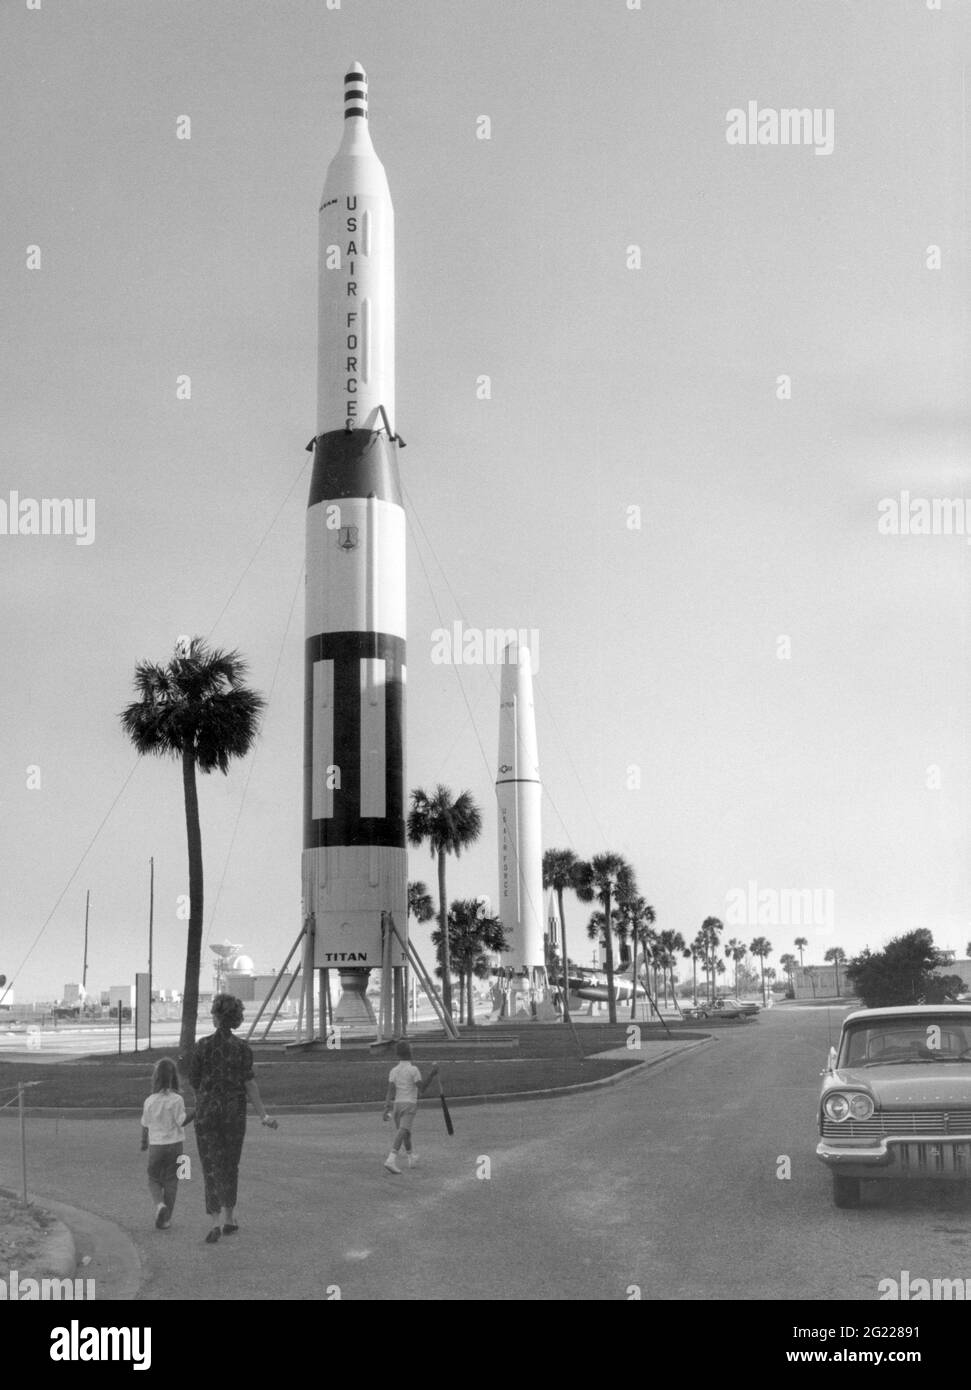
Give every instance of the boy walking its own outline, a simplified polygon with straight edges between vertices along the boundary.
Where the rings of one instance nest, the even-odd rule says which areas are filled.
[[[396,1131],[392,1146],[384,1165],[389,1172],[399,1175],[402,1171],[397,1162],[398,1155],[403,1145],[408,1155],[408,1166],[414,1168],[418,1162],[418,1155],[412,1149],[412,1127],[420,1099],[439,1071],[437,1064],[432,1066],[427,1080],[423,1081],[420,1069],[413,1064],[410,1043],[400,1042],[396,1045],[397,1065],[390,1071],[383,1120],[387,1121],[393,1114]]]

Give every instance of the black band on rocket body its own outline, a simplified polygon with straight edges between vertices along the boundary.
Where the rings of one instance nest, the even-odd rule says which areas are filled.
[[[305,689],[308,693],[305,705],[304,824],[304,849],[314,849],[328,846],[379,845],[398,848],[405,845],[403,757],[404,684],[402,677],[406,645],[404,639],[387,633],[337,632],[309,637],[305,644]],[[370,657],[386,662],[385,698],[386,738],[385,777],[386,811],[385,817],[361,817],[360,756],[361,661]],[[340,773],[340,787],[333,790],[333,815],[316,820],[312,817],[313,775],[312,755],[313,739],[313,664],[324,659],[334,661],[334,736],[333,763]]]
[[[308,506],[341,498],[367,498],[373,494],[377,499],[402,506],[402,499],[398,473],[396,445],[384,434],[363,429],[332,431],[318,436],[315,441],[314,465]]]

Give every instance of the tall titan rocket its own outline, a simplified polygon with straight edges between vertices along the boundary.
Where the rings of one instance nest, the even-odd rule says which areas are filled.
[[[547,1000],[547,979],[543,945],[544,921],[541,818],[542,787],[539,771],[530,654],[527,647],[512,642],[504,651],[501,671],[498,766],[497,782],[499,885],[498,910],[510,948],[501,961],[514,974],[507,1001],[508,1013],[531,1012],[535,1017],[550,1012]]]
[[[367,77],[356,63],[344,78],[344,136],[325,178],[319,220],[318,410],[306,537],[305,743],[303,888],[304,912],[315,918],[315,966],[345,970],[381,965],[381,913],[391,911],[403,936],[407,929],[404,739],[406,604],[405,577],[405,521],[398,475],[394,372],[394,214],[385,171],[373,148],[368,125]],[[362,997],[366,976],[343,975],[344,990]],[[393,965],[403,963],[396,942]]]

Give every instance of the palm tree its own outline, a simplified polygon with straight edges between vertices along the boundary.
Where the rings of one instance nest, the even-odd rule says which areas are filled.
[[[844,950],[838,946],[834,946],[826,951],[824,955],[824,961],[833,962],[835,969],[835,980],[836,992],[837,998],[840,994],[839,967],[847,958]]]
[[[423,881],[410,881],[407,886],[407,911],[409,919],[413,916],[418,923],[424,923],[430,920],[435,915],[433,902],[426,885]],[[410,967],[405,965],[405,999],[410,1001]]]
[[[797,963],[795,957],[791,953],[787,953],[780,956],[780,964],[786,973],[788,981],[788,986],[790,991],[794,992],[794,988],[792,976],[792,971]]]
[[[685,948],[685,941],[680,933],[669,929],[660,933],[658,938],[661,954],[662,971],[666,970],[669,977],[672,1001],[677,1005],[674,976],[674,967],[680,954],[690,954]],[[667,980],[665,980],[665,1003],[667,1003]]]
[[[595,856],[578,869],[575,891],[582,902],[592,902],[595,898],[601,903],[605,923],[604,936],[606,960],[609,1023],[616,1023],[616,1002],[613,983],[614,969],[612,931],[608,925],[613,923],[613,904],[636,893],[633,869],[623,857],[613,852],[606,852]]]
[[[491,965],[489,955],[507,950],[509,945],[498,917],[487,915],[481,899],[453,900],[448,917],[450,959],[459,973],[460,1005],[460,1022],[474,1023],[472,977],[485,978],[490,974]],[[440,930],[432,932],[432,939],[441,960],[443,955],[443,940]],[[444,961],[440,969],[444,972]]]
[[[209,648],[202,638],[194,637],[187,646],[181,642],[166,667],[143,661],[136,666],[133,682],[139,698],[120,712],[122,726],[139,753],[176,758],[181,762],[187,834],[190,911],[188,927],[180,1041],[180,1062],[186,1064],[196,1039],[204,899],[203,863],[196,772],[228,771],[231,759],[245,757],[253,746],[266,700],[243,684],[249,666],[236,650],[228,652]]]
[[[726,957],[730,957],[733,961],[735,966],[735,974],[734,985],[736,996],[738,993],[738,967],[740,962],[744,957],[748,950],[743,943],[735,938],[731,938],[726,944]]]
[[[427,922],[435,915],[433,901],[423,881],[410,881],[407,886],[407,909],[409,917],[414,917],[417,922],[422,923]]]
[[[563,896],[564,890],[575,889],[580,861],[572,850],[551,849],[544,852],[542,864],[543,882],[544,889],[553,889],[557,897],[562,939],[562,954],[564,983],[563,996],[563,1022],[569,1022],[569,962]]]
[[[632,987],[630,1019],[636,1019],[637,952],[640,947],[645,958],[645,965],[649,952],[657,959],[650,929],[656,919],[655,909],[641,896],[634,894],[623,898],[619,904],[620,914],[631,940],[631,955]]]
[[[799,962],[800,968],[802,968],[803,962],[803,951],[808,945],[808,939],[804,937],[799,937],[794,940],[794,944],[799,952]]]
[[[721,934],[724,929],[722,922],[717,917],[708,917],[703,922],[697,939],[701,941],[703,949],[704,965],[708,981],[709,998],[713,1001],[715,994],[715,976],[716,972],[715,955]]]
[[[408,818],[407,832],[409,843],[418,847],[427,840],[432,857],[438,858],[439,924],[443,949],[443,1000],[447,1014],[452,1015],[450,944],[447,929],[446,856],[452,852],[458,858],[462,850],[477,840],[481,832],[482,820],[481,813],[471,794],[464,790],[454,799],[449,788],[439,783],[431,797],[421,788],[411,791],[412,803]]]
[[[605,915],[603,911],[598,909],[591,914],[587,926],[587,937],[601,946],[606,958],[607,940],[605,929]],[[626,930],[619,910],[616,906],[611,908],[611,921],[613,933],[626,935]]]
[[[771,943],[764,937],[757,937],[750,943],[749,952],[760,959],[762,983],[763,1006],[766,1006],[765,975],[765,959],[772,951]]]
[[[683,958],[690,958],[692,962],[692,1003],[697,1005],[697,962],[704,958],[704,949],[699,932],[689,946],[682,951]]]

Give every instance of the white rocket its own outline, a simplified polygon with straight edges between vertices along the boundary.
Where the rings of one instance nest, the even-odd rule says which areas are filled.
[[[503,965],[520,976],[535,998],[545,996],[546,978],[544,951],[545,906],[542,881],[541,784],[539,773],[529,648],[512,643],[504,650],[500,687],[499,750],[497,781],[499,882],[498,913],[511,948],[501,956]]]
[[[406,607],[405,576],[405,520],[398,476],[394,368],[394,214],[385,171],[373,148],[368,125],[367,77],[356,63],[344,78],[344,125],[342,142],[326,173],[319,218],[318,410],[306,537],[304,848],[302,866],[304,913],[315,917],[316,967],[352,969],[381,965],[381,913],[392,912],[401,935],[407,932],[407,869],[404,754]],[[392,964],[402,964],[396,942]]]

